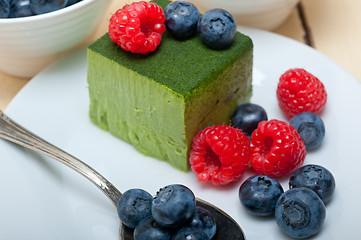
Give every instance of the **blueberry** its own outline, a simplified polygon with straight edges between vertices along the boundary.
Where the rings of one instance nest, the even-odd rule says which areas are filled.
[[[188,228],[183,228],[178,231],[173,237],[172,240],[210,240],[209,236],[205,233],[199,229],[195,228],[187,227]]]
[[[197,25],[200,14],[196,6],[189,2],[183,1],[176,1],[171,3],[165,8],[164,13],[166,18],[165,23],[168,30],[176,37],[183,39],[187,38],[193,35],[197,30]]]
[[[202,41],[211,48],[218,49],[223,49],[228,47],[232,42],[234,38],[236,31],[236,25],[235,21],[233,17],[230,13],[223,9],[211,9],[199,18],[197,29],[199,34]]]
[[[335,180],[333,176],[330,171],[323,167],[322,166],[310,164],[311,165],[306,165],[301,167],[296,170],[290,178],[289,185],[290,188],[305,187],[309,188],[318,194],[318,195],[324,203],[327,203],[332,197],[334,193],[335,189]]]
[[[135,228],[138,223],[143,219],[151,215],[151,206],[153,198],[149,193],[141,189],[131,189],[124,192],[119,200],[117,204],[117,209],[119,217],[123,224],[131,228]]]
[[[10,14],[10,0],[0,0],[0,18],[8,18]]]
[[[275,208],[277,201],[281,195],[284,191],[282,187],[278,181],[274,179],[267,176],[260,175],[250,177],[241,184],[239,191],[239,198],[241,203],[247,210],[250,213],[257,216],[268,216],[274,214]]]
[[[68,4],[68,0],[30,0],[30,6],[32,10],[35,14],[41,14],[50,12],[61,9],[67,6]]]
[[[300,135],[304,142],[307,150],[309,150],[317,148],[322,142],[324,138],[325,132],[325,127],[323,122],[321,118],[317,115],[311,112],[303,112],[293,117],[290,122],[293,127],[294,125],[294,127]]]
[[[188,188],[182,185],[177,184],[173,184],[160,189],[156,195],[153,200],[152,207],[152,214],[154,219],[161,225],[165,227],[169,227],[173,228],[182,226],[189,220],[193,217],[196,207],[196,202],[195,197],[192,191]]]
[[[256,104],[249,103],[245,103],[238,106],[234,111],[231,117],[231,125],[236,128],[241,129],[247,136],[251,136],[252,132],[258,127],[258,123],[262,121],[267,121],[268,119],[266,111],[260,106]]]
[[[134,230],[133,236],[134,240],[170,240],[171,238],[171,234],[169,230],[161,226],[150,216],[139,222],[139,223]]]
[[[320,231],[322,226],[325,219],[326,213],[325,207],[322,201],[315,192],[305,187],[295,188],[289,190],[282,194],[277,203],[275,211],[275,218],[278,225],[283,232],[289,236],[297,239],[301,239],[310,237],[314,235]]]
[[[200,207],[196,207],[196,209],[195,213],[188,226],[202,230],[202,231],[208,235],[209,239],[210,239],[215,235],[216,231],[216,224],[215,219],[207,209]]]
[[[30,0],[11,0],[11,12],[9,17],[12,18],[25,17],[29,16],[33,16],[34,14],[31,9],[30,6]]]

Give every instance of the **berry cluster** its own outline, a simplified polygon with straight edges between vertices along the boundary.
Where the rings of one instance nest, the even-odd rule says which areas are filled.
[[[331,200],[334,193],[335,187],[335,180],[332,174],[325,168],[321,166],[310,164],[297,169],[292,175],[289,180],[289,190],[285,192],[280,184],[276,179],[261,175],[251,177],[244,181],[239,190],[239,197],[240,201],[250,214],[258,216],[267,216],[274,215],[277,223],[280,228],[284,233],[293,238],[302,239],[310,237],[319,232],[324,222],[326,214],[325,203]]]
[[[228,47],[232,42],[236,32],[236,24],[232,15],[227,11],[223,9],[213,9],[208,11],[201,16],[197,8],[192,3],[185,1],[176,1],[169,4],[165,9],[166,21],[165,23],[169,31],[177,38],[183,39],[191,37],[197,32],[204,43],[211,48],[218,49],[223,49]]]
[[[324,138],[325,132],[325,127],[323,121],[318,115],[324,108],[327,101],[327,94],[324,85],[320,80],[304,69],[296,68],[294,69],[290,69],[281,75],[277,88],[277,97],[280,108],[286,116],[291,118],[290,123],[297,131],[305,144],[307,151],[314,149],[320,146]]]
[[[214,218],[209,211],[201,207],[196,206],[196,200],[192,191],[188,188],[182,185],[177,184],[173,184],[160,189],[154,198],[147,192],[140,189],[131,189],[126,191],[118,201],[117,208],[119,217],[123,224],[135,230],[133,236],[135,240],[179,240],[188,239],[209,240],[216,234],[216,223]]]
[[[40,0],[0,0],[0,18],[16,18],[25,17],[42,14],[58,10],[74,4],[82,0],[61,0],[63,1],[55,0],[46,0],[48,1]]]
[[[261,106],[251,103],[242,104],[236,108],[230,119],[230,125],[208,127],[202,131],[194,138],[190,158],[191,169],[197,174],[198,179],[202,182],[210,181],[215,184],[227,184],[240,178],[249,164],[259,174],[277,178],[290,174],[302,165],[306,156],[306,152],[320,146],[324,138],[325,128],[323,121],[316,113],[303,110],[309,109],[319,112],[324,108],[327,96],[324,86],[318,79],[303,69],[291,69],[281,76],[277,91],[279,104],[288,116],[293,116],[289,123],[274,119],[268,121],[267,113]],[[305,96],[310,93],[306,105],[301,105],[306,102],[301,99],[293,99],[298,96]],[[243,166],[242,171],[237,168],[232,172],[231,166],[239,166]],[[290,112],[283,106],[290,106],[294,111]],[[250,139],[250,143],[244,140],[245,135]],[[240,160],[231,155],[242,156]],[[240,133],[234,129],[240,129]],[[241,147],[235,147],[238,143]],[[283,95],[288,97],[279,97]]]
[[[199,181],[205,181],[210,179],[201,177],[211,175],[215,172],[221,172],[222,167],[238,163],[245,166],[248,158],[248,164],[259,174],[244,181],[239,190],[239,199],[249,213],[258,216],[275,216],[277,224],[284,233],[293,238],[308,238],[319,232],[326,216],[325,203],[329,202],[335,192],[335,180],[333,176],[326,168],[313,164],[302,166],[307,152],[320,146],[324,138],[325,128],[323,121],[317,114],[324,108],[327,97],[323,84],[311,74],[302,69],[289,69],[280,79],[277,91],[279,105],[286,115],[291,118],[289,123],[275,119],[269,120],[266,112],[260,105],[249,103],[238,106],[233,113],[230,120],[230,125],[209,127],[202,131],[194,138],[193,147],[190,157],[191,169],[197,173]],[[289,190],[285,192],[279,182],[275,179],[293,173],[289,180]],[[244,159],[236,160],[232,155],[238,155],[242,152]],[[243,141],[238,143],[245,146],[240,152],[241,147],[235,147],[241,136]],[[248,142],[244,140],[245,135],[252,141]],[[232,180],[237,180],[242,175],[238,175]]]
[[[114,13],[110,20],[108,29],[111,40],[116,43],[123,49],[130,52],[143,54],[155,51],[161,41],[163,32],[167,29],[176,38],[183,40],[192,36],[197,32],[204,43],[210,47],[216,49],[223,49],[228,47],[232,42],[236,32],[236,24],[232,15],[228,12],[222,9],[214,9],[207,12],[201,16],[196,6],[189,2],[185,1],[175,1],[167,5],[164,11],[156,3],[140,1],[125,6]]]
[[[269,121],[260,121],[257,129],[253,131],[251,142],[248,138],[240,129],[225,125],[218,125],[207,128],[199,132],[193,140],[192,149],[190,153],[190,162],[192,170],[196,173],[199,181],[204,182],[211,181],[214,185],[225,184],[238,180],[250,164],[256,172],[272,177],[280,177],[290,173],[302,165],[306,156],[306,149],[302,139],[292,125],[282,121],[273,119]]]

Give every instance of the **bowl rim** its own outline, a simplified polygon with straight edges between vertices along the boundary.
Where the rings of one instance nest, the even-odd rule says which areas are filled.
[[[82,0],[74,4],[58,10],[42,14],[25,17],[13,18],[0,18],[0,25],[11,24],[18,23],[22,23],[26,22],[27,23],[55,17],[60,17],[60,16],[77,10],[92,3],[98,1],[102,1],[100,0]]]
[[[210,5],[211,7],[209,8],[214,8],[215,6],[221,8],[230,8],[236,11],[240,10],[236,8],[242,7],[246,7],[246,8],[242,10],[245,12],[249,12],[249,7],[256,8],[252,10],[254,11],[252,12],[258,12],[260,8],[261,9],[278,8],[281,6],[289,5],[293,5],[299,2],[301,0],[262,0],[258,1],[252,0],[242,0],[244,1],[236,0],[193,0],[192,2],[197,4],[197,3],[205,5]]]

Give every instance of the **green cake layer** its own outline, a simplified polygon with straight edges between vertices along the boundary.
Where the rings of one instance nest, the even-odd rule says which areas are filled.
[[[227,124],[231,113],[238,104],[249,101],[252,88],[251,82],[253,55],[253,44],[250,38],[238,32],[231,47],[221,51],[211,49],[204,45],[197,36],[185,41],[179,41],[175,39],[168,33],[163,34],[162,43],[154,53],[143,55],[130,53],[123,50],[110,40],[108,33],[88,47],[88,78],[90,101],[90,119],[98,126],[110,132],[121,139],[132,144],[136,149],[146,155],[166,161],[181,170],[185,171],[189,168],[188,157],[193,137],[200,130],[208,126],[218,124]]]

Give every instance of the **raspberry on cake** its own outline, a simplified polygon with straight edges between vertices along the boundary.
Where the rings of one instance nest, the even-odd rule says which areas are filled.
[[[142,54],[134,54],[124,50],[111,40],[108,33],[88,47],[88,70],[87,75],[89,87],[90,105],[90,117],[93,123],[123,140],[130,143],[140,152],[146,155],[169,162],[173,166],[186,172],[190,168],[188,159],[192,141],[198,131],[208,126],[227,123],[232,112],[237,105],[249,101],[252,91],[252,83],[253,43],[249,37],[237,32],[231,46],[223,50],[214,50],[206,46],[197,35],[192,38],[181,41],[175,39],[173,35],[166,30],[162,37],[162,41],[154,53]],[[159,1],[163,10],[169,1]]]
[[[121,47],[125,50],[134,53],[146,53],[154,51],[161,42],[161,35],[165,30],[165,16],[161,7],[154,3],[148,3],[144,1],[135,2],[130,5],[126,5],[114,13],[111,18],[108,29],[110,38]]]

